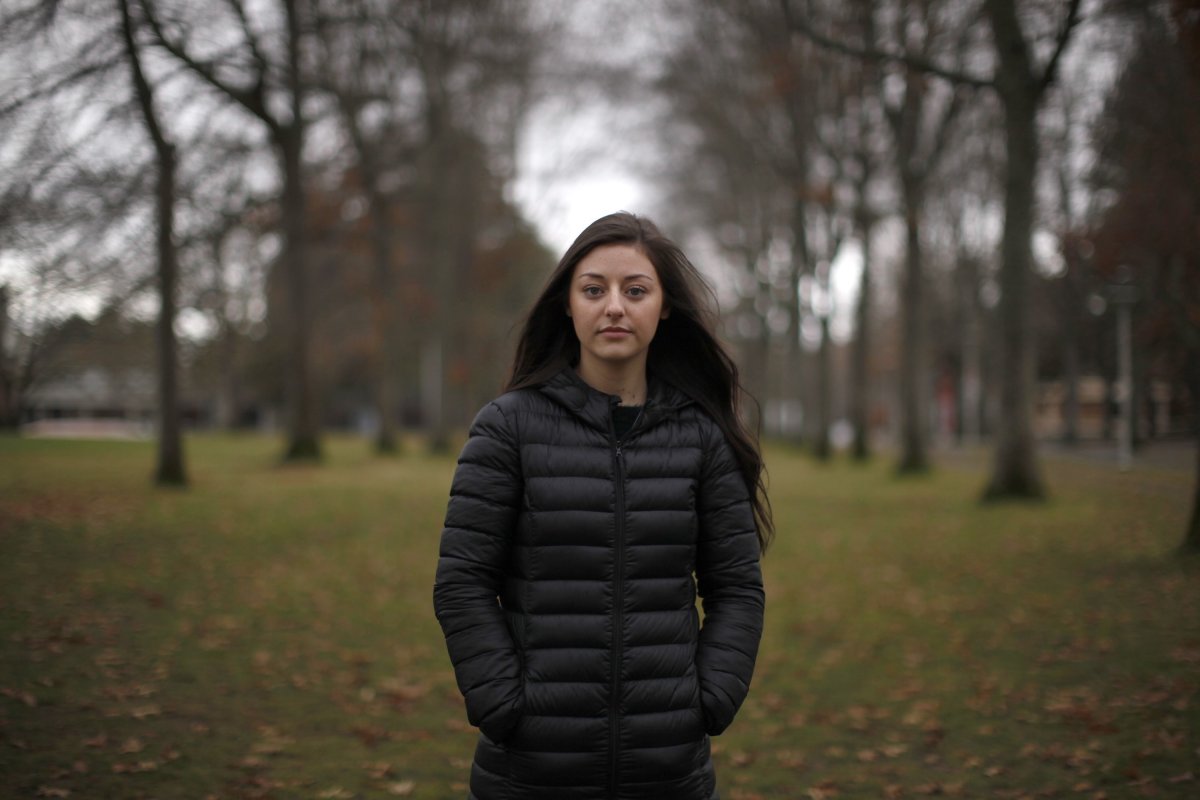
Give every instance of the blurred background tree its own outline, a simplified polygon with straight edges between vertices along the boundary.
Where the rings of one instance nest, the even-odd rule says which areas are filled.
[[[500,0],[228,0],[203,6],[172,0],[16,0],[0,12],[1,75],[0,293],[0,419],[28,432],[100,418],[142,428],[177,413],[184,428],[257,428],[285,433],[285,459],[319,458],[322,430],[357,430],[388,454],[408,437],[445,450],[501,383],[518,318],[565,242],[578,231],[550,231],[535,191],[537,165],[558,157],[560,185],[586,187],[580,176],[601,161],[640,175],[642,191],[633,209],[657,217],[711,277],[723,305],[723,330],[759,403],[751,423],[826,460],[842,449],[864,459],[883,446],[901,473],[923,473],[946,444],[991,445],[995,457],[986,497],[1041,497],[1038,445],[1084,449],[1125,436],[1140,445],[1198,433],[1197,189],[1197,7],[1194,0],[769,0],[579,4]],[[1118,357],[1121,308],[1132,316],[1129,365]],[[157,321],[158,361],[144,349],[144,332]],[[175,203],[165,203],[167,166],[173,166]],[[170,425],[158,429],[162,453],[172,451]],[[165,389],[178,369],[176,399]]]

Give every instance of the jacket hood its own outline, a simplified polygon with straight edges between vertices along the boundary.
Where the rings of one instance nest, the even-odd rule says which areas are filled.
[[[568,366],[539,387],[540,391],[569,410],[592,427],[608,433],[611,416],[611,407],[619,402],[619,396],[604,393],[590,386],[578,375],[573,367]],[[644,429],[670,416],[694,401],[675,386],[651,373],[647,377],[647,397],[641,423],[637,429]]]

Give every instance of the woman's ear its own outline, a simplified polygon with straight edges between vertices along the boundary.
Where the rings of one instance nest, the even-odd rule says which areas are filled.
[[[664,306],[659,319],[664,320],[668,318],[670,314],[670,307]]]

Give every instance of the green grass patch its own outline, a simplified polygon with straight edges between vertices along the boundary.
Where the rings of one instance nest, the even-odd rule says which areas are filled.
[[[381,460],[360,440],[332,439],[324,466],[280,467],[277,440],[194,436],[187,443],[192,488],[185,491],[152,489],[149,443],[0,440],[0,797],[307,798],[464,798],[475,733],[467,726],[431,603],[433,571],[453,459],[412,454]],[[968,457],[919,479],[896,479],[887,464],[819,466],[781,448],[767,455],[779,537],[766,559],[768,623],[753,690],[736,724],[714,743],[720,784],[726,799],[924,797],[1200,797],[1200,568],[1173,555],[1184,525],[1192,477],[1184,472],[1144,470],[1123,474],[1104,466],[1064,461],[1045,464],[1052,499],[1042,504],[978,505],[985,459]]]

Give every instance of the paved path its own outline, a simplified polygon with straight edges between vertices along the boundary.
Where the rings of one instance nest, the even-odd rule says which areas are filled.
[[[1197,445],[1194,440],[1181,439],[1177,440],[1149,442],[1134,451],[1131,469],[1153,469],[1193,473],[1196,469]],[[1098,465],[1110,465],[1115,470],[1119,468],[1116,444],[1104,442],[1089,442],[1070,447],[1054,442],[1043,441],[1038,443],[1039,459],[1081,461]],[[933,462],[964,466],[981,467],[990,464],[993,455],[990,444],[963,447],[946,444],[935,445],[932,450]]]
[[[1151,441],[1134,450],[1131,469],[1148,468],[1191,471],[1196,469],[1196,442],[1191,440]],[[1039,450],[1046,458],[1058,458],[1111,464],[1115,470],[1119,465],[1116,445],[1109,443],[1090,443],[1069,447],[1056,443],[1042,443]]]

